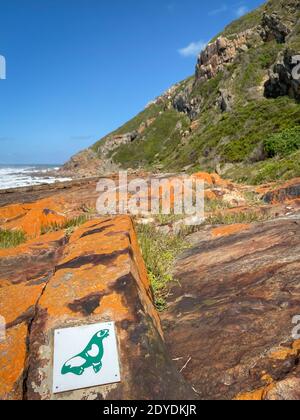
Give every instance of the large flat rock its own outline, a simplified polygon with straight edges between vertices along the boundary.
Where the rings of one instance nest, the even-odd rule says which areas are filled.
[[[236,233],[205,240],[203,239],[177,261],[175,272],[177,280],[170,293],[168,310],[163,314],[163,325],[167,343],[173,358],[178,360],[178,366],[183,367],[188,362],[183,371],[184,376],[196,389],[200,398],[207,399],[300,399],[300,371],[299,367],[300,341],[292,339],[293,317],[300,314],[300,218],[295,217],[291,219],[284,219],[255,225]]]

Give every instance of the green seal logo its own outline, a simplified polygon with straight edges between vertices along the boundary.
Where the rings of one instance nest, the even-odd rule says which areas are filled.
[[[79,376],[83,375],[86,369],[93,367],[94,373],[97,374],[101,371],[102,367],[102,361],[104,354],[104,349],[103,340],[109,336],[109,330],[102,330],[95,334],[86,347],[81,353],[73,357],[64,364],[61,371],[61,375],[72,374]]]

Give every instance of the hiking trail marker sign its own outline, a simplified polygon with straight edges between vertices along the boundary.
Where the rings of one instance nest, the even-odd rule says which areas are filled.
[[[114,323],[110,322],[63,329],[55,330],[54,335],[54,355],[53,378],[53,394],[99,386],[120,382],[120,370],[117,343]]]

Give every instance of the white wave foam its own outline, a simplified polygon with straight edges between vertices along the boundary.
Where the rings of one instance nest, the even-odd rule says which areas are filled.
[[[2,167],[0,165],[0,189],[6,189],[22,187],[45,184],[52,184],[58,182],[71,181],[71,178],[55,177],[50,175],[48,177],[46,173],[58,171],[59,167],[49,167],[23,166],[25,167],[17,166],[12,166]],[[42,174],[40,176],[37,174]]]

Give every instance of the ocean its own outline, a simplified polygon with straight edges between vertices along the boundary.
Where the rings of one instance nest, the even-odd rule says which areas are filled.
[[[55,172],[58,171],[59,167],[58,165],[6,165],[0,164],[0,188],[1,190],[5,189],[45,184],[51,184],[56,182],[69,181],[72,179],[70,178],[55,177]]]

